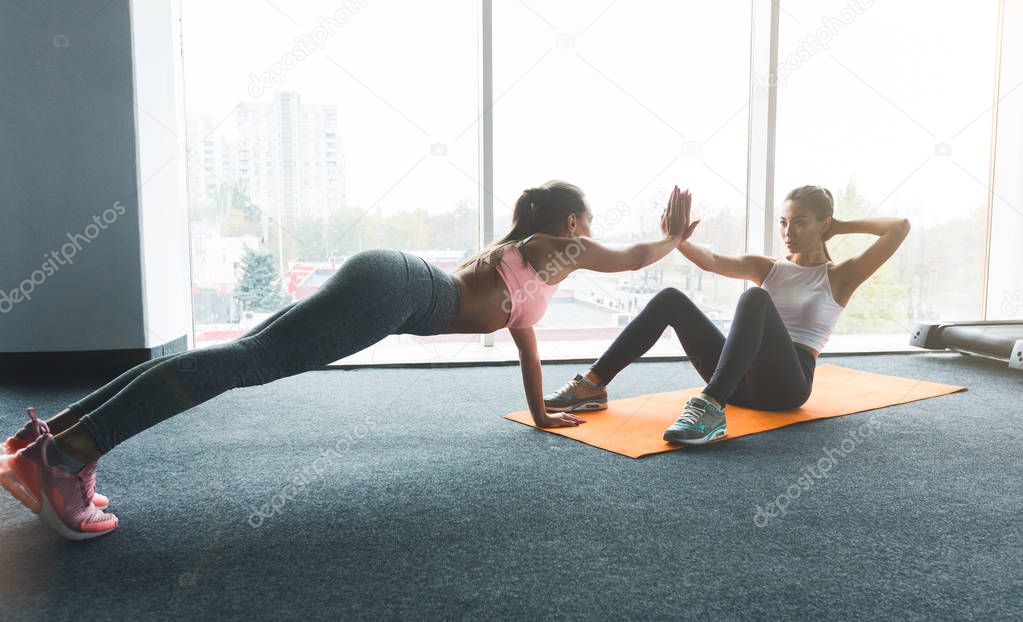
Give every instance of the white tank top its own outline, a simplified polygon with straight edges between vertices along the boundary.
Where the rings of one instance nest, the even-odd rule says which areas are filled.
[[[830,262],[812,266],[800,266],[783,257],[776,261],[762,284],[763,288],[768,291],[793,341],[807,345],[818,352],[822,351],[844,307],[838,304],[833,297],[828,272]]]

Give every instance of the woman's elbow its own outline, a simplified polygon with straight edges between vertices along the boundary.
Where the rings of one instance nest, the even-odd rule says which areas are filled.
[[[908,235],[911,229],[911,225],[909,219],[903,218],[898,223],[895,230],[898,234],[904,238]]]

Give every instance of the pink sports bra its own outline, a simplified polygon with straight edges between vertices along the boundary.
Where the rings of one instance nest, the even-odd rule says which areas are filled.
[[[510,314],[507,325],[508,328],[525,328],[536,324],[543,316],[550,300],[557,288],[557,284],[551,285],[544,282],[539,273],[526,261],[519,248],[534,236],[531,235],[513,245],[505,247],[500,261],[496,268],[508,290],[508,297],[502,304],[502,308]]]

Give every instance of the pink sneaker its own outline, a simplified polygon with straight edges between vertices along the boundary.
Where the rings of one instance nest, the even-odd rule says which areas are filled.
[[[14,454],[35,441],[40,436],[45,433],[49,433],[46,423],[37,417],[35,407],[26,408],[30,419],[20,431],[5,441],[2,446],[3,454]],[[108,507],[109,499],[104,495],[94,492],[91,501],[96,507],[102,509]]]
[[[24,505],[38,514],[44,522],[62,536],[71,540],[84,540],[107,534],[118,526],[118,519],[113,514],[105,513],[90,502],[89,498],[95,485],[96,462],[91,463],[77,473],[70,473],[58,467],[51,467],[46,460],[46,450],[55,438],[46,431],[37,440],[15,454],[0,457],[0,484]]]

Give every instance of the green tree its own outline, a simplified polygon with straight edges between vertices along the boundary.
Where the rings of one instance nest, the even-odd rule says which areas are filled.
[[[327,219],[303,218],[296,220],[290,229],[293,235],[285,233],[286,251],[285,255],[288,259],[323,260],[341,255],[349,255],[363,249],[380,247],[419,250],[438,248],[463,249],[468,253],[476,248],[478,232],[478,208],[468,200],[459,200],[451,210],[417,208],[412,210],[402,210],[387,214],[380,206],[370,209],[348,206],[344,206],[332,212]]]
[[[232,192],[225,184],[218,184],[214,191],[213,198],[216,214],[221,216],[227,214],[230,208]]]
[[[261,229],[258,223],[250,222],[247,218],[245,212],[241,209],[231,208],[226,215],[219,220],[221,227],[221,233],[226,236],[231,237],[250,235],[259,235]]]
[[[231,191],[231,208],[242,212],[246,221],[253,223],[259,222],[261,214],[260,209],[251,199],[249,195],[247,179],[240,179]]]
[[[242,259],[242,274],[234,295],[245,304],[246,309],[254,311],[275,311],[288,303],[288,298],[281,284],[273,255],[268,253],[257,253],[248,248]]]

